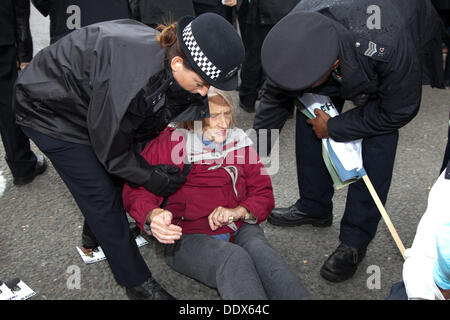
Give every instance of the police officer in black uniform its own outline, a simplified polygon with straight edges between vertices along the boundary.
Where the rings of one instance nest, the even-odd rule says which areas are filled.
[[[15,118],[12,105],[13,88],[18,72],[18,68],[22,69],[33,58],[33,45],[29,26],[30,4],[28,0],[4,0],[0,2],[0,114],[0,130],[6,156],[6,161],[10,169],[13,176],[13,183],[16,185],[22,185],[30,183],[37,175],[42,173],[46,170],[47,166],[45,158],[40,154],[35,154],[30,148],[29,140],[15,123]]]
[[[104,21],[129,18],[131,14],[131,9],[129,0],[98,0],[94,1],[88,0],[31,0],[33,4],[43,16],[50,18],[50,44],[52,44],[64,36],[75,30],[88,25]],[[82,235],[82,248],[83,252],[90,255],[93,249],[100,245],[88,225],[84,221]],[[137,236],[139,233],[139,229],[134,223],[130,227],[133,234]]]
[[[301,198],[289,208],[275,208],[268,220],[271,224],[282,226],[296,226],[306,224],[322,227],[331,226],[333,208],[332,199],[334,191],[332,181],[322,158],[321,138],[330,137],[336,141],[343,142],[363,138],[362,149],[364,166],[382,202],[386,201],[391,180],[398,138],[398,129],[408,123],[417,114],[420,104],[423,75],[432,86],[443,88],[440,28],[436,12],[427,0],[366,0],[352,1],[348,0],[328,1],[303,0],[269,32],[262,47],[262,63],[268,77],[262,99],[254,120],[254,129],[281,129],[289,115],[293,102],[293,97],[309,92],[330,96],[340,113],[345,100],[351,100],[355,107],[331,119],[324,111],[317,110],[315,119],[309,120],[298,111],[296,122],[296,148],[298,183]],[[367,247],[375,235],[380,215],[363,181],[358,181],[349,186],[345,211],[341,223],[339,247],[327,258],[319,273],[329,281],[338,282],[351,278],[365,255]]]

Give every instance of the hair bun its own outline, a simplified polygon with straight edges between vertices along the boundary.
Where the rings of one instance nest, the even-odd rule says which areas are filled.
[[[156,37],[158,41],[162,47],[171,47],[177,40],[177,22],[166,25],[161,24],[157,26],[156,30],[160,31],[160,35]]]

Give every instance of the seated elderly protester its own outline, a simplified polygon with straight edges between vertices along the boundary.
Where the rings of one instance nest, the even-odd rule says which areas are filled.
[[[194,124],[189,123],[190,130],[168,128],[157,138],[149,143],[141,154],[151,164],[158,163],[178,166],[187,179],[183,187],[165,199],[152,193],[141,187],[135,188],[125,184],[123,195],[125,208],[136,221],[142,230],[148,232],[148,224],[152,235],[160,242],[167,245],[165,255],[167,264],[177,271],[218,290],[222,299],[307,299],[309,295],[293,272],[269,244],[259,223],[264,221],[275,205],[271,181],[255,150],[251,146],[251,141],[241,129],[234,128],[233,109],[234,105],[231,93],[211,88],[208,93],[210,113],[210,117]],[[186,173],[191,165],[190,173]]]

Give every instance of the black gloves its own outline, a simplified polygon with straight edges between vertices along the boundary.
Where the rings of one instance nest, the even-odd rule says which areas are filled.
[[[143,186],[148,190],[156,195],[165,197],[175,192],[185,183],[187,174],[178,174],[179,168],[175,166],[171,165],[154,165],[149,179]]]

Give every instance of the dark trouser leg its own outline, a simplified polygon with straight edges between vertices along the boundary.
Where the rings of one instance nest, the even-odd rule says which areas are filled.
[[[292,272],[284,261],[272,247],[269,243],[259,225],[252,225],[244,223],[234,238],[235,243],[245,249],[252,259],[267,294],[270,300],[291,300],[309,299],[309,294],[300,282],[299,278]]]
[[[225,18],[226,19],[228,18],[228,14],[227,9],[228,7],[221,4],[215,5],[211,5],[198,3],[194,3],[194,7],[195,13],[197,16],[201,14],[209,12],[218,14]]]
[[[243,300],[266,300],[267,296],[252,259],[244,249],[235,244],[215,239],[205,234],[185,234],[173,245],[167,246],[165,254],[167,264],[175,270],[190,277],[200,281],[210,287],[217,288],[222,299]]]
[[[13,89],[14,83],[17,77],[16,54],[16,50],[14,46],[0,46],[0,130],[6,156],[6,161],[14,177],[25,177],[32,174],[36,165],[36,157],[30,148],[30,144],[29,140],[23,133],[20,128],[16,123],[12,105],[13,97]]]
[[[242,38],[245,48],[245,58],[241,70],[241,83],[239,89],[240,102],[245,106],[249,108],[254,108],[258,95],[258,91],[262,85],[264,76],[261,63],[261,48],[264,40],[273,25],[253,24],[246,24],[242,23],[241,32]]]
[[[300,197],[295,204],[299,210],[313,217],[318,217],[331,216],[333,208],[332,200],[334,193],[333,183],[324,162],[322,155],[322,140],[317,138],[313,131],[311,126],[306,123],[307,117],[303,115],[300,111],[297,111],[296,126],[296,146],[297,174]],[[339,113],[341,112],[345,101],[339,98],[330,98]]]
[[[448,86],[450,86],[450,38],[447,38],[445,41],[446,46],[448,50],[448,51],[445,63],[444,75],[444,79],[447,83]],[[448,25],[449,23],[450,25],[450,18],[448,18],[450,15],[450,10],[447,10],[447,32],[450,34],[450,28]]]
[[[152,275],[144,261],[133,238],[130,234],[128,221],[122,203],[121,188],[113,183],[112,179],[99,162],[91,146],[71,143],[57,140],[33,130],[22,127],[24,131],[48,157],[72,194],[85,218],[87,223],[103,249],[116,280],[119,284],[128,287],[140,285]]]
[[[345,213],[341,221],[340,236],[340,240],[347,245],[359,249],[365,248],[375,236],[378,224],[381,217],[380,213],[363,180],[362,179],[349,186],[347,197]],[[367,138],[363,140],[362,149],[364,167],[380,199],[384,205],[386,201],[391,181],[396,151],[398,139],[398,131],[389,134]]]
[[[310,125],[306,123],[307,118],[301,112],[297,112],[296,129],[296,149],[297,173],[300,198],[296,203],[297,208],[301,211],[311,216],[322,217],[331,215],[333,207],[332,200],[334,192],[332,180],[324,163],[322,155],[322,141],[316,137]]]

